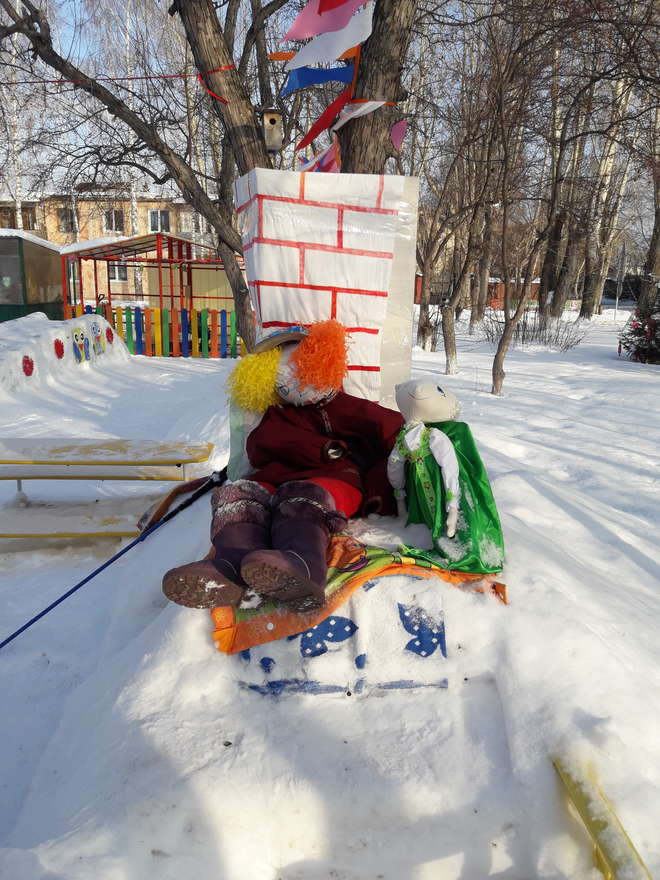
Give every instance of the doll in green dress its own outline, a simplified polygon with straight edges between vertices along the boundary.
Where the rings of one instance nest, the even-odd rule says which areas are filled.
[[[504,548],[500,521],[488,478],[469,427],[466,423],[456,421],[459,411],[458,401],[452,393],[444,390],[431,378],[408,381],[396,386],[396,402],[405,421],[388,461],[388,477],[396,496],[400,515],[407,515],[407,524],[423,523],[430,529],[434,549],[426,550],[405,546],[399,549],[405,555],[427,560],[446,569],[483,574],[489,574],[501,571],[504,561]]]

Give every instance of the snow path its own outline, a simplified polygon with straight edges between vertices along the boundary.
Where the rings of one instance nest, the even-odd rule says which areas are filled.
[[[442,355],[415,352],[415,373],[431,373],[458,395],[487,465],[504,525],[511,607],[439,583],[448,629],[447,691],[396,691],[379,697],[297,696],[274,701],[235,687],[246,662],[213,652],[208,616],[168,605],[158,589],[163,570],[205,554],[208,540],[208,506],[200,501],[2,651],[3,736],[0,821],[0,875],[15,880],[140,880],[211,876],[227,880],[373,880],[591,878],[589,851],[580,828],[562,808],[547,752],[565,746],[590,757],[652,874],[660,873],[660,569],[657,546],[659,505],[660,369],[617,360],[614,327],[604,319],[579,348],[565,354],[514,351],[507,359],[504,397],[488,395],[491,352],[468,337],[461,338],[460,374],[446,377]],[[0,397],[0,429],[5,436],[116,436],[215,441],[218,467],[226,455],[227,419],[222,382],[231,364],[133,358],[130,370],[107,367],[37,393]],[[117,549],[108,545],[0,552],[1,633],[9,633]],[[39,499],[105,497],[146,491],[138,484],[43,483],[29,486]],[[393,547],[405,533],[399,522],[375,517],[353,529],[371,542]],[[0,502],[14,490],[0,483]]]

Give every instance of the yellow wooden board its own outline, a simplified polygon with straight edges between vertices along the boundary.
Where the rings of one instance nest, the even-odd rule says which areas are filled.
[[[13,505],[0,509],[0,539],[115,537],[136,537],[139,533],[137,523],[143,512],[163,495],[153,495],[129,498],[102,498],[94,502],[30,502],[23,506]]]
[[[0,440],[0,464],[11,465],[25,465],[136,466],[180,465],[208,460],[214,448],[211,443],[174,443],[119,439],[75,441],[70,438],[49,439],[45,438],[8,438]]]
[[[88,480],[96,481],[111,480],[135,480],[180,482],[186,480],[185,465],[126,465],[108,466],[92,464],[84,465],[53,464],[49,465],[27,463],[19,465],[0,464],[0,480]]]
[[[579,815],[593,843],[594,851],[594,863],[607,880],[653,880],[645,865],[617,815],[612,804],[599,786],[593,768],[587,767],[583,772],[563,758],[557,756],[552,759],[568,797]]]

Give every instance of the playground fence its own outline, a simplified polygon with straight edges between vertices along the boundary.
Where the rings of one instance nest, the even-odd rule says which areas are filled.
[[[215,309],[190,310],[184,309],[125,307],[112,307],[106,304],[95,307],[64,304],[64,318],[69,319],[84,314],[98,314],[103,316],[124,340],[130,353],[151,356],[222,358],[236,358],[240,353],[240,343],[237,336],[235,312]]]

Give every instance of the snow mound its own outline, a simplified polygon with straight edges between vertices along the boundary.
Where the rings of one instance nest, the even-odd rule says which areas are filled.
[[[101,361],[127,361],[130,355],[124,342],[104,318],[94,313],[64,321],[52,321],[44,314],[38,312],[0,324],[0,389],[8,391],[35,390],[44,383],[53,382],[96,365]]]

